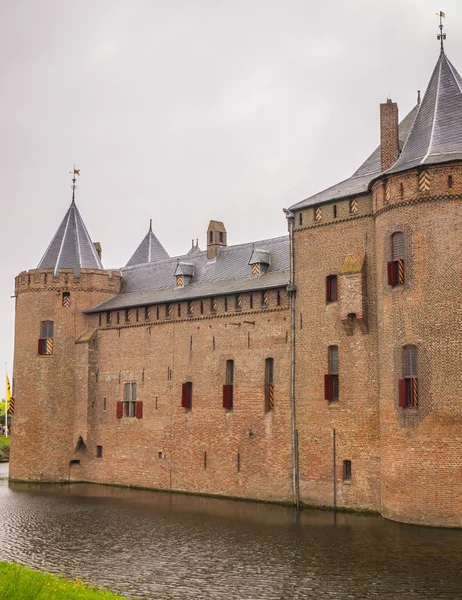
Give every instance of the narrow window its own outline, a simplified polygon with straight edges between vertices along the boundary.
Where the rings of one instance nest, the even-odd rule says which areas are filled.
[[[359,209],[358,208],[358,203],[357,199],[353,199],[351,200],[350,201],[350,213],[353,214],[357,213]]]
[[[404,197],[404,186],[402,182],[400,185],[400,199],[402,200]]]
[[[111,313],[112,312],[108,311],[106,313],[106,323],[107,325],[111,324]]]
[[[53,355],[53,321],[45,321],[41,322],[40,331],[40,337],[38,341],[38,355]]]
[[[211,300],[211,310],[212,312],[216,312],[217,310],[217,298],[213,297]]]
[[[145,320],[150,320],[150,315],[151,317],[150,310],[150,306],[146,306],[145,309]]]
[[[131,418],[135,417],[140,418],[142,417],[142,402],[137,401],[137,386],[136,382],[126,382],[124,386],[123,417],[127,417]]]
[[[178,304],[178,317],[181,317],[181,304]]]
[[[189,316],[192,316],[193,314],[193,303],[191,300],[188,304],[188,312]]]
[[[99,318],[99,325],[101,328],[102,322],[102,315],[100,312],[98,316]]]
[[[281,303],[281,299],[280,290],[277,290],[277,299],[276,297],[277,302],[277,306],[280,306]]]
[[[399,406],[406,408],[414,408],[418,406],[417,363],[417,347],[410,345],[403,347],[403,371],[404,377],[399,382]]]
[[[219,232],[219,239],[220,243],[223,243],[224,241],[224,236],[223,232]]]
[[[158,305],[156,308],[156,317],[158,321],[160,318],[160,310]]]
[[[238,295],[235,297],[236,303],[235,307],[237,311],[243,310],[242,309],[242,295]]]
[[[337,207],[335,204],[333,207],[333,215],[334,219],[337,218]]]
[[[171,318],[172,314],[172,305],[169,303],[167,303],[166,306],[166,316],[167,318]]]
[[[200,314],[202,315],[204,314],[204,310],[203,301],[201,301],[200,304]]]
[[[118,325],[120,322],[120,314],[118,311],[116,314],[116,321]]]
[[[448,177],[448,187],[450,190],[453,186],[453,177],[454,176],[450,175]]]
[[[250,294],[249,301],[250,305],[250,309],[253,309],[253,296],[254,295]]]
[[[103,447],[101,445],[97,445],[96,448],[96,458],[102,458],[103,454]]]
[[[181,406],[187,410],[191,410],[192,408],[192,382],[185,382],[182,386],[182,402]]]
[[[62,297],[62,306],[67,308],[70,307],[70,292],[63,292]]]
[[[328,349],[328,372],[325,376],[325,399],[331,401],[335,401],[339,400],[339,365],[338,346],[330,346]]]
[[[139,320],[139,310],[137,307],[135,315],[136,322],[140,321]]]
[[[392,261],[387,262],[387,268],[388,284],[391,286],[395,286],[404,284],[404,234],[401,232],[396,232],[391,237]]]
[[[266,290],[262,292],[262,305],[263,307],[267,307],[269,303],[269,295],[267,290]]]
[[[209,238],[211,244],[213,241],[213,231],[210,231]]]
[[[223,407],[229,410],[233,410],[233,397],[234,375],[234,360],[226,360],[226,367],[225,384],[223,387]]]
[[[326,277],[326,302],[336,302],[338,299],[337,275],[330,275]]]
[[[130,311],[131,310],[127,309],[125,311],[125,322],[129,322],[130,320]]]
[[[321,221],[322,219],[322,210],[319,206],[314,209],[315,213],[315,221]]]
[[[228,310],[228,301],[226,296],[224,299],[224,311],[227,312]]]
[[[343,463],[343,481],[351,481],[352,477],[351,465],[351,461],[349,460],[344,460]]]
[[[105,395],[103,398],[103,411],[106,411],[107,409],[107,398]]]
[[[299,214],[299,226],[302,226],[303,224],[303,216],[301,211]]]
[[[267,358],[265,361],[265,412],[273,411],[274,407],[274,358]]]

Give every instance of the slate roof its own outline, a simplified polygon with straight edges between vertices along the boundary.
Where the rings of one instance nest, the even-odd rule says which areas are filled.
[[[289,280],[289,236],[284,236],[255,242],[220,248],[215,260],[207,260],[207,251],[200,251],[196,253],[139,265],[124,267],[121,271],[123,279],[123,292],[88,311],[89,313],[135,306],[221,295],[247,291],[267,289],[286,285]],[[252,255],[254,245],[268,253],[272,263],[266,273],[258,277],[251,277],[251,268],[248,261]],[[194,274],[190,283],[183,287],[176,287],[175,272],[179,261],[194,266]]]
[[[56,276],[61,268],[73,268],[76,276],[78,276],[81,268],[92,269],[104,269],[100,259],[94,247],[90,236],[74,201],[74,199],[64,218],[54,236],[44,255],[38,265],[37,269],[49,268],[53,268]]]
[[[360,167],[355,172],[351,177],[324,190],[290,207],[290,210],[296,210],[348,197],[366,193],[368,192],[370,182],[381,173],[381,167],[380,144]],[[399,133],[400,147],[403,147],[418,111],[419,105],[416,105],[401,122],[399,125]]]
[[[149,263],[168,258],[170,257],[162,245],[152,231],[152,221],[150,221],[150,227],[148,232],[128,262],[126,267],[145,263]]]
[[[441,53],[430,80],[429,84],[410,132],[399,158],[387,173],[395,173],[421,165],[434,164],[456,160],[462,160],[462,78],[444,53]]]

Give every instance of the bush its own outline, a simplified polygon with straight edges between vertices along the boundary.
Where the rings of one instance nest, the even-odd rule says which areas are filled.
[[[62,578],[34,571],[15,564],[0,562],[0,579],[1,583],[0,596],[1,600],[45,600],[49,599],[58,600],[124,600],[121,596],[115,595],[108,591],[94,588],[78,580],[74,581],[69,581]]]
[[[10,437],[4,436],[0,436],[0,459],[7,459],[9,458],[10,448]]]

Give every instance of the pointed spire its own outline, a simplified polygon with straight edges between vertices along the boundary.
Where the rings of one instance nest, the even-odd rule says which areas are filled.
[[[443,24],[442,19],[445,18],[445,13],[441,11],[439,13],[440,23],[439,28],[441,33],[437,35],[437,38],[440,42],[440,54],[444,54],[444,40],[446,40],[446,35],[443,31]]]
[[[152,229],[152,219],[150,219],[150,224],[148,232],[126,265],[127,267],[142,264],[154,262],[168,258],[170,257],[153,232]]]
[[[399,158],[389,171],[394,172],[401,171],[421,165],[440,163],[455,160],[462,160],[462,79],[443,51],[440,55],[421,103],[408,137]]]
[[[60,268],[73,268],[77,277],[81,268],[98,269],[104,270],[104,268],[92,242],[91,238],[75,203],[74,193],[72,203],[39,264],[37,269],[49,268],[53,268],[55,276],[58,276]]]

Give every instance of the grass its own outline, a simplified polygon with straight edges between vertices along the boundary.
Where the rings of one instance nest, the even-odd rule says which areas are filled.
[[[4,435],[0,436],[0,460],[4,457],[8,457],[9,456],[10,446],[10,437],[8,436],[2,436]]]
[[[72,581],[31,570],[13,563],[0,562],[0,600],[124,600],[123,598],[108,591],[90,586],[79,580]]]

